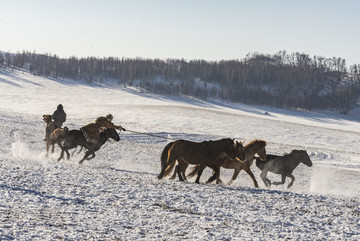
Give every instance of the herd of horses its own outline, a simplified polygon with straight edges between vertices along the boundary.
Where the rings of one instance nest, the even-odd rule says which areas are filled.
[[[295,178],[292,174],[293,170],[301,163],[311,167],[312,163],[309,156],[305,150],[294,150],[290,153],[282,156],[276,155],[271,155],[266,153],[266,141],[257,139],[250,142],[244,146],[244,142],[239,142],[229,138],[225,138],[219,140],[196,142],[185,140],[178,140],[168,143],[164,148],[161,154],[161,170],[158,179],[161,179],[169,175],[174,170],[170,179],[175,179],[177,174],[180,181],[187,180],[187,177],[194,177],[197,173],[196,183],[200,183],[200,178],[205,168],[208,167],[212,169],[214,174],[205,182],[210,183],[216,180],[217,184],[222,183],[220,176],[220,168],[231,169],[235,169],[231,180],[226,184],[230,185],[237,177],[242,169],[252,178],[255,187],[257,188],[258,184],[254,175],[250,168],[255,159],[256,165],[261,171],[260,176],[266,187],[273,185],[284,184],[286,177],[290,177],[291,181],[288,185],[288,189],[293,185]],[[61,151],[58,161],[64,158],[64,152],[70,158],[69,150],[79,146],[85,149],[85,154],[78,164],[80,164],[95,157],[95,153],[109,140],[119,141],[120,137],[116,130],[112,128],[108,128],[102,131],[100,135],[99,141],[95,144],[88,142],[80,130],[69,130],[65,127],[55,129],[46,142],[46,157],[51,145],[53,153],[55,143],[60,147]],[[280,174],[282,178],[281,182],[271,182],[267,177],[267,172],[272,172],[276,174]],[[51,116],[47,115],[43,115],[43,119],[48,125],[51,121]],[[186,170],[190,164],[194,165],[190,173],[186,175]]]
[[[256,139],[244,146],[244,143],[235,141],[229,138],[219,140],[199,142],[193,142],[186,140],[178,140],[167,144],[163,150],[161,156],[161,171],[157,178],[161,179],[169,175],[174,169],[174,172],[170,179],[175,179],[177,174],[180,181],[187,180],[187,177],[194,177],[197,173],[196,183],[200,183],[200,177],[207,166],[213,170],[213,174],[206,182],[207,184],[216,180],[217,184],[222,182],[220,178],[220,168],[235,169],[231,180],[226,184],[230,185],[237,177],[241,170],[245,170],[248,175],[252,178],[255,187],[257,188],[258,184],[254,175],[250,168],[254,160],[256,160],[256,166],[262,171],[260,176],[267,187],[274,185],[285,184],[285,177],[290,177],[291,181],[287,188],[291,188],[296,178],[292,175],[293,170],[301,163],[311,167],[312,163],[309,156],[305,150],[294,150],[290,153],[283,156],[273,155],[266,154],[266,141]],[[283,177],[281,182],[271,182],[267,177],[267,172],[271,172],[279,174]],[[185,176],[185,171],[190,164],[195,165],[189,174]]]

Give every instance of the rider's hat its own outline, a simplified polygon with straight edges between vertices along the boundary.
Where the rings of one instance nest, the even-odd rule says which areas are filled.
[[[109,119],[107,120],[112,121],[113,117],[113,115],[112,114],[108,114],[107,116],[106,114],[106,119]]]

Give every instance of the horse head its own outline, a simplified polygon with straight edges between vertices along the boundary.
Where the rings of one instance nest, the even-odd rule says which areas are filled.
[[[43,120],[46,124],[50,124],[51,122],[51,115],[43,115]]]
[[[241,142],[236,141],[234,144],[236,152],[236,157],[243,161],[245,160],[245,153],[244,149],[243,142],[239,141]]]
[[[261,145],[260,145],[261,147],[258,151],[257,153],[262,160],[265,160],[267,157],[266,150],[265,145],[266,147],[266,143],[265,141],[261,141]]]
[[[267,156],[266,151],[266,141],[262,140],[255,139],[249,143],[244,147],[245,153],[247,155],[252,157],[253,155],[258,154],[261,160],[265,160]]]
[[[305,150],[293,150],[291,153],[298,156],[302,163],[308,166],[309,167],[311,167],[313,164],[308,154]]]
[[[111,128],[107,128],[104,132],[106,133],[107,139],[111,139],[110,138],[116,141],[120,141],[120,139],[119,135],[115,129]]]

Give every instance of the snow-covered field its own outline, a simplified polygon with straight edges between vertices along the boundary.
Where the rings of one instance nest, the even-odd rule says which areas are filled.
[[[167,240],[360,240],[360,116],[356,112],[346,117],[330,113],[315,113],[299,111],[288,111],[212,101],[205,102],[187,98],[165,97],[144,93],[134,88],[121,88],[110,83],[106,85],[91,85],[67,80],[49,79],[18,71],[13,72],[0,70],[0,240]],[[314,165],[310,168],[302,164],[294,171],[295,181],[293,188],[287,189],[285,185],[266,188],[259,176],[260,172],[254,164],[252,168],[260,187],[254,188],[251,179],[245,172],[241,172],[238,178],[231,186],[211,184],[195,184],[194,179],[184,182],[166,179],[158,180],[157,176],[160,171],[160,155],[163,148],[171,140],[137,133],[131,131],[141,132],[176,139],[199,141],[229,137],[248,142],[256,138],[267,140],[267,153],[280,154],[296,149],[306,149]],[[123,132],[119,143],[108,143],[98,152],[95,158],[80,165],[76,164],[83,155],[75,154],[70,160],[56,161],[60,153],[58,147],[50,158],[46,158],[44,138],[45,124],[42,120],[42,114],[52,114],[59,102],[63,105],[68,117],[65,125],[70,129],[77,129],[98,117],[110,113],[114,114],[114,121],[130,131]],[[221,177],[225,181],[230,179],[233,171],[221,169]],[[202,174],[201,183],[206,180],[212,172],[208,169]],[[271,180],[280,180],[280,175],[268,174]]]

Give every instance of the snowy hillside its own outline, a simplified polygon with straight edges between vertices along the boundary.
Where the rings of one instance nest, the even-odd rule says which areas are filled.
[[[307,240],[360,240],[360,119],[356,114],[346,117],[328,113],[316,113],[297,111],[287,111],[262,107],[239,105],[214,101],[205,102],[187,98],[175,98],[147,94],[137,89],[108,85],[92,85],[60,79],[50,79],[31,75],[25,72],[0,71],[0,240],[54,240],[58,239],[77,240]],[[235,138],[247,143],[254,139],[267,140],[267,153],[282,155],[294,149],[306,149],[314,165],[310,168],[301,163],[293,173],[296,179],[293,187],[287,190],[286,185],[266,188],[259,176],[260,172],[254,164],[252,168],[260,187],[254,188],[251,178],[243,171],[232,185],[195,184],[193,179],[183,182],[166,178],[160,181],[156,178],[160,171],[160,154],[166,144],[172,139],[185,139],[195,141],[213,140],[226,137]],[[97,152],[96,158],[77,165],[83,154],[76,154],[69,160],[56,161],[60,153],[58,147],[50,158],[45,158],[45,124],[42,120],[42,114],[52,114],[60,102],[67,114],[66,126],[70,129],[77,129],[102,115],[113,113],[115,124],[120,124],[129,131],[121,132],[120,142],[108,143]],[[226,181],[231,178],[232,170],[221,169],[222,180]],[[207,168],[200,181],[204,183],[212,172]],[[267,174],[272,181],[280,181],[280,175]],[[169,139],[136,133],[132,131],[165,137]]]

